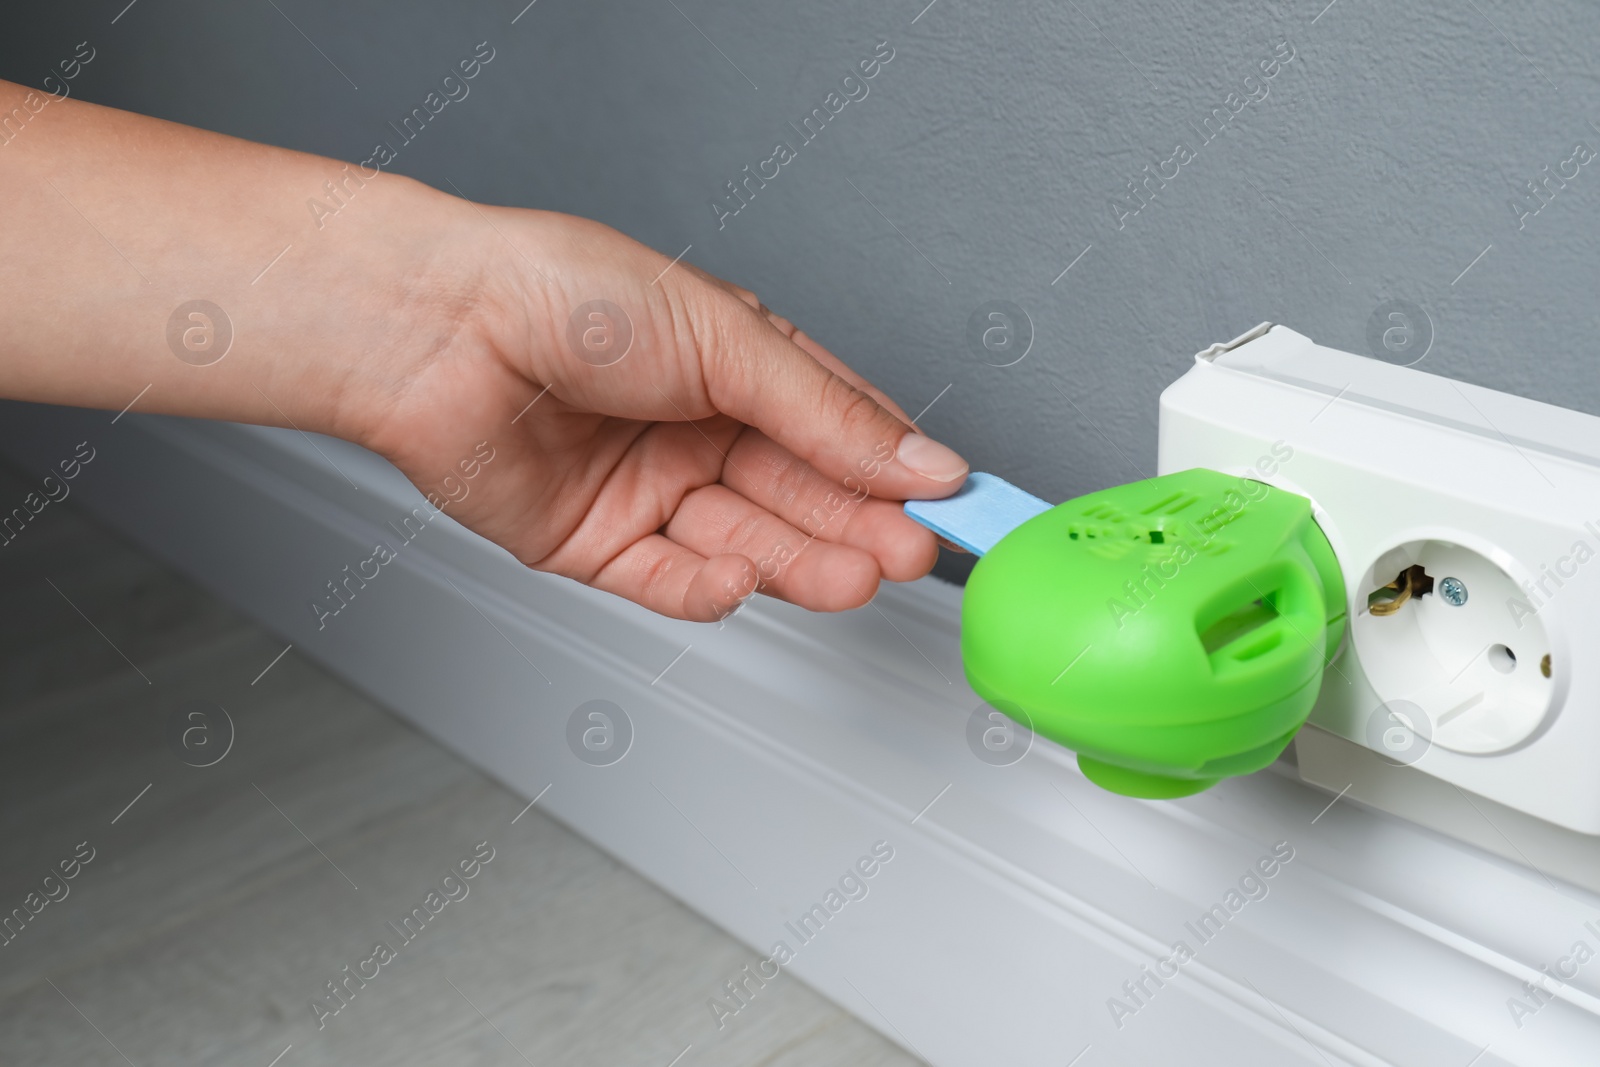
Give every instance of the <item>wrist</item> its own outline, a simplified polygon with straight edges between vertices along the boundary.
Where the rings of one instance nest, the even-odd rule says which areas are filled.
[[[339,235],[335,253],[306,283],[319,309],[307,318],[307,329],[330,331],[306,346],[307,352],[320,352],[325,360],[308,370],[314,380],[306,413],[311,428],[358,443],[383,455],[393,455],[409,416],[426,403],[427,384],[448,361],[478,348],[486,277],[495,254],[482,235],[494,236],[469,203],[402,176],[382,174],[361,191],[373,193],[369,212],[352,218],[351,232]]]

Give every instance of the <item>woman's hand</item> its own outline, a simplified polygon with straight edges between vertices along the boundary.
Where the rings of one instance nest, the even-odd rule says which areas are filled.
[[[475,206],[438,196],[434,210],[455,212],[465,248],[445,254],[438,264],[472,284],[440,283],[459,293],[460,324],[412,367],[392,368],[387,396],[356,395],[356,439],[390,459],[457,519],[537,569],[559,573],[625,597],[665,615],[704,621],[721,618],[756,590],[820,611],[864,605],[882,578],[904,582],[929,572],[937,553],[934,535],[902,514],[899,500],[945,496],[959,488],[968,467],[954,452],[911,430],[905,412],[751,293],[655,252],[598,223],[549,213]],[[459,466],[485,440],[495,457],[468,483]]]

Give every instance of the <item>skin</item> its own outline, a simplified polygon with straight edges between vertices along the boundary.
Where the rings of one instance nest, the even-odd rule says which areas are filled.
[[[400,177],[0,83],[0,337],[0,396],[120,411],[138,396],[135,410],[286,426],[342,437],[383,455],[456,519],[536,569],[562,574],[680,619],[718,620],[757,590],[818,611],[862,606],[883,580],[906,581],[927,573],[937,556],[934,535],[904,516],[899,501],[945,497],[960,487],[968,467],[953,451],[914,431],[904,411],[749,291],[672,260],[599,223],[555,213],[478,205]],[[168,319],[192,298],[220,305],[234,333],[225,357],[204,367],[177,357],[168,342]],[[584,317],[580,305],[605,299],[627,319]],[[494,450],[460,495],[464,472],[482,441]],[[307,206],[311,198],[343,206],[318,218]],[[632,343],[615,363],[616,339],[631,327]]]

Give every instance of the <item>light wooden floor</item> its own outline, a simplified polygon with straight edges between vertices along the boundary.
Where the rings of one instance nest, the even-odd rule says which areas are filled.
[[[11,1065],[477,1065],[902,1065],[916,1062],[787,975],[770,984],[719,1033],[705,1002],[755,955],[535,809],[512,821],[525,803],[291,651],[263,674],[285,643],[72,510],[70,503],[48,505],[0,555],[0,917],[38,904],[48,873],[87,841],[93,859],[0,948],[0,1064]],[[189,700],[227,708],[236,736],[225,758],[210,767],[187,766],[168,739],[170,717]],[[487,839],[495,858],[406,945],[385,926],[420,904],[442,875]],[[319,1030],[311,1004],[347,964],[354,970],[382,939],[397,955]],[[0,467],[0,516],[22,503],[31,486]]]

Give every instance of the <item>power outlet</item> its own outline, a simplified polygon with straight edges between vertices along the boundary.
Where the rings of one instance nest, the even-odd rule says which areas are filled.
[[[1421,740],[1458,752],[1488,755],[1511,749],[1533,734],[1551,711],[1555,662],[1544,623],[1531,607],[1525,616],[1507,607],[1527,598],[1515,580],[1489,556],[1457,543],[1434,539],[1403,544],[1383,553],[1365,577],[1366,611],[1359,600],[1351,625],[1356,654],[1377,697],[1385,704],[1386,753],[1407,748],[1413,733]]]
[[[1164,473],[1200,466],[1253,478],[1306,496],[1341,565],[1348,592],[1347,639],[1329,665],[1310,723],[1419,771],[1573,831],[1600,835],[1600,662],[1593,653],[1600,636],[1600,528],[1600,418],[1323,347],[1286,327],[1263,324],[1236,340],[1207,349],[1161,399],[1159,470]]]

